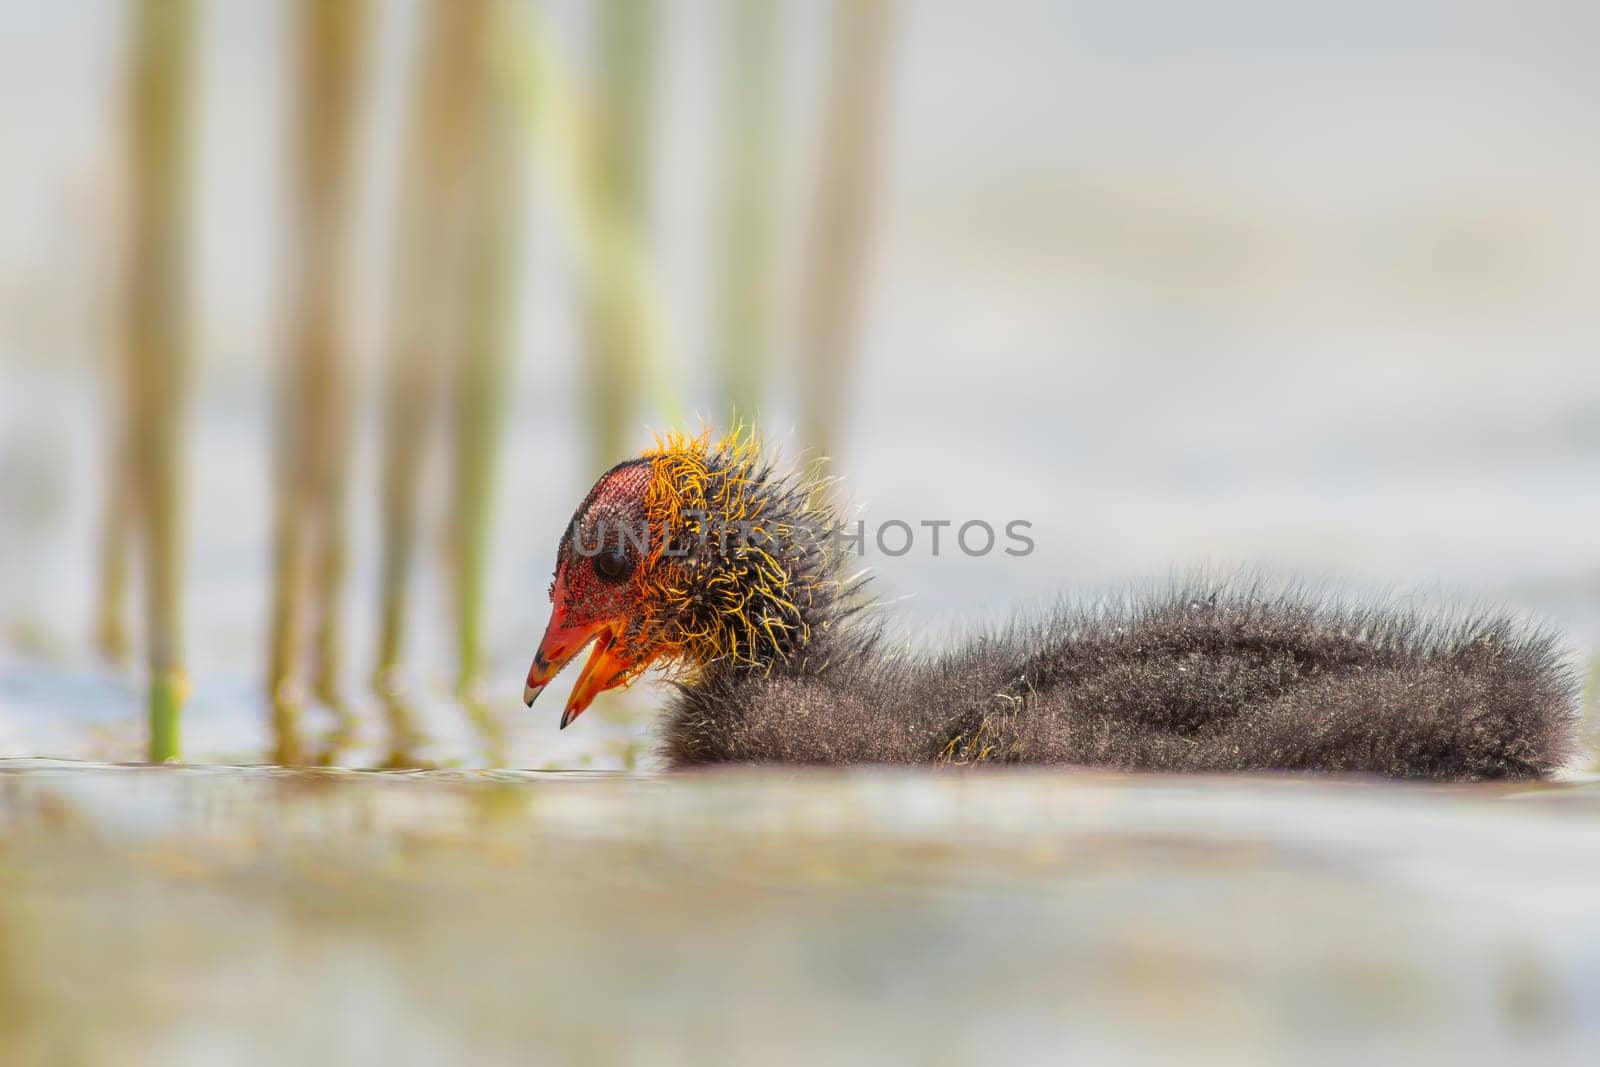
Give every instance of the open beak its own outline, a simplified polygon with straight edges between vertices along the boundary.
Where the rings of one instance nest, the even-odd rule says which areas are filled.
[[[612,648],[620,623],[609,620],[583,625],[569,625],[562,610],[558,606],[553,612],[545,634],[528,674],[524,695],[525,703],[530,707],[546,685],[586,646],[593,645],[590,655],[567,702],[560,725],[563,730],[590,705],[598,694],[624,681],[629,674],[631,665],[615,653]]]

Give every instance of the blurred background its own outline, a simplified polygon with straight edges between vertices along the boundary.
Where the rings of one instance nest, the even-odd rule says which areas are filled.
[[[1560,630],[1586,671],[1600,642],[1600,210],[1600,8],[1573,0],[1274,3],[693,0],[194,0],[0,4],[0,755],[408,765],[648,767],[654,682],[601,701],[576,730],[555,730],[563,693],[526,712],[517,697],[541,631],[558,534],[595,475],[666,429],[750,418],[784,456],[828,455],[850,507],[864,519],[1032,521],[1033,555],[870,557],[881,596],[924,643],[1067,593],[1085,598],[1201,568],[1286,574],[1347,591],[1508,606]]]

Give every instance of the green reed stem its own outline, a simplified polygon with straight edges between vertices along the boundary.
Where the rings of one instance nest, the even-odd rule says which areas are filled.
[[[453,345],[451,298],[458,280],[464,214],[468,202],[467,135],[477,109],[489,0],[431,0],[423,42],[399,218],[391,346],[386,385],[382,501],[383,547],[380,568],[380,629],[376,686],[386,705],[391,735],[391,763],[406,763],[418,738],[413,715],[405,699],[401,679],[409,575],[416,552],[418,492],[423,458],[435,414],[433,402],[438,372]]]
[[[618,327],[627,331],[630,348],[642,365],[637,375],[645,392],[670,424],[683,424],[684,410],[672,371],[675,360],[663,294],[644,254],[642,231],[626,227],[610,212],[591,181],[598,122],[579,89],[578,79],[562,64],[542,23],[526,5],[502,5],[495,35],[499,84],[506,90],[526,143],[535,178],[548,193],[556,224],[571,228],[572,246],[592,309],[608,301],[616,310]]]
[[[636,242],[644,227],[649,127],[656,11],[655,0],[600,0],[597,10],[600,81],[590,155],[590,194],[604,230],[622,241]],[[638,329],[631,320],[633,310],[618,297],[622,288],[611,279],[601,279],[589,298],[590,357],[585,361],[587,409],[595,465],[606,466],[615,461],[626,447],[631,423],[637,412],[639,386],[644,369]]]
[[[776,159],[779,70],[779,23],[777,0],[726,0],[728,78],[723,93],[726,127],[721,192],[721,276],[715,347],[721,378],[722,404],[731,422],[757,417],[764,389],[771,337],[776,191]]]
[[[294,278],[290,342],[279,391],[277,501],[274,541],[275,575],[268,683],[273,708],[274,760],[284,765],[302,762],[304,751],[298,724],[304,693],[301,665],[313,576],[319,609],[336,610],[342,585],[344,524],[341,516],[348,461],[348,360],[342,340],[342,283],[348,248],[348,173],[364,8],[359,0],[301,0],[299,18],[300,50],[295,181]],[[337,636],[323,619],[322,638],[336,643]],[[330,692],[337,688],[331,676],[322,679]]]
[[[474,156],[474,194],[469,222],[462,341],[458,370],[454,432],[455,451],[452,543],[456,581],[458,640],[458,694],[497,761],[503,737],[481,693],[482,633],[494,480],[498,469],[511,343],[515,241],[519,220],[515,191],[517,171],[505,101],[491,81],[492,72],[486,64]]]
[[[130,108],[130,153],[131,220],[127,338],[134,373],[135,457],[139,472],[137,483],[144,495],[147,654],[150,679],[148,755],[152,762],[176,761],[180,752],[180,715],[187,684],[182,665],[182,482],[181,461],[188,356],[185,321],[188,83],[194,15],[189,0],[141,0],[134,9]]]

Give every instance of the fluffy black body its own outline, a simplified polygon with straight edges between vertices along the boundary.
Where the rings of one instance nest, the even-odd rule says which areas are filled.
[[[665,755],[676,766],[728,761],[826,764],[959,762],[1043,763],[1161,771],[1312,771],[1460,781],[1538,777],[1560,768],[1572,755],[1576,724],[1574,677],[1561,663],[1552,637],[1491,616],[1446,623],[1402,611],[1340,608],[1303,596],[1197,584],[1159,599],[1091,610],[1060,609],[1044,619],[980,637],[962,649],[932,657],[894,650],[867,616],[820,636],[802,655],[756,668],[713,667],[681,687],[666,724]]]

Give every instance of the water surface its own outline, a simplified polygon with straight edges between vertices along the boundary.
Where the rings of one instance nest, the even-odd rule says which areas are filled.
[[[664,1063],[1042,1061],[1119,1051],[1153,1059],[1448,1057],[1464,1063],[1535,1051],[1577,1061],[1600,1047],[1600,910],[1600,779],[1534,786],[1429,787],[1313,780],[1172,778],[1064,772],[736,772],[663,777],[540,772],[300,772],[230,768],[146,768],[16,760],[0,762],[0,1043],[7,1062],[234,1063],[380,1059],[393,1063],[575,1061],[646,1057]]]

